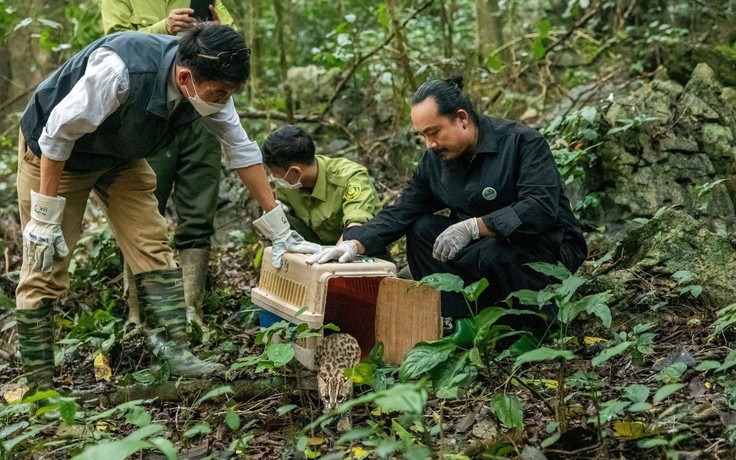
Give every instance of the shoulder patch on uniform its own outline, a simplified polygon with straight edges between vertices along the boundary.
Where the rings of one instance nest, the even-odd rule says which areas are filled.
[[[361,193],[361,185],[357,183],[352,183],[347,185],[342,199],[351,200],[357,199]]]

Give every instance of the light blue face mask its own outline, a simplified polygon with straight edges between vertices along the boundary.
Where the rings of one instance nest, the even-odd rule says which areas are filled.
[[[283,179],[272,175],[275,185],[287,190],[293,190],[302,188],[303,184],[301,182],[302,173],[300,173],[299,178],[296,183],[292,184],[285,180],[285,178],[294,167],[290,167],[287,171]]]

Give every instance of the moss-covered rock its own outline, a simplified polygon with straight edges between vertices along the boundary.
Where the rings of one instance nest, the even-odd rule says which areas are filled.
[[[710,66],[702,64],[695,67],[690,79],[685,86],[663,77],[643,85],[626,96],[616,97],[602,118],[607,125],[617,127],[628,124],[629,128],[616,134],[599,148],[596,170],[589,173],[591,179],[583,193],[595,193],[601,196],[601,206],[597,209],[585,209],[583,217],[595,227],[607,225],[609,238],[616,241],[635,225],[633,218],[651,218],[662,206],[681,206],[713,230],[723,235],[733,230],[736,225],[736,213],[734,209],[736,198],[736,172],[735,109],[736,91],[722,87]]]
[[[615,304],[631,298],[633,285],[640,284],[642,279],[649,278],[665,279],[663,293],[670,292],[675,282],[671,275],[681,271],[690,271],[694,277],[691,283],[702,287],[702,296],[713,308],[721,308],[736,302],[736,250],[729,239],[715,234],[707,229],[699,222],[685,212],[669,208],[660,213],[645,224],[629,232],[625,238],[617,245],[608,270],[596,277],[591,287],[598,290],[612,290]]]

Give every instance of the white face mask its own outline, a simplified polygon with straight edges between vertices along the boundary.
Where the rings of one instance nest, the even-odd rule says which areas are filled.
[[[187,94],[188,100],[199,114],[204,117],[214,114],[222,110],[225,106],[225,104],[203,101],[197,93],[196,87],[192,73],[188,71],[190,75],[195,94],[194,96],[190,96],[188,89],[185,84],[184,88]]]
[[[303,184],[301,182],[301,172],[299,178],[296,183],[292,184],[285,180],[285,178],[289,173],[293,169],[289,167],[289,169],[285,175],[284,178],[280,178],[273,176],[274,183],[279,187],[288,190],[293,190],[302,188]]]

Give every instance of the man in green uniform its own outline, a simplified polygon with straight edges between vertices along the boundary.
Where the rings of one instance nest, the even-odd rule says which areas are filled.
[[[276,198],[289,208],[288,218],[291,226],[307,240],[320,244],[334,245],[342,239],[342,233],[345,228],[361,225],[374,217],[382,207],[367,168],[347,159],[315,155],[315,146],[311,137],[302,129],[292,125],[284,125],[269,135],[262,147],[263,160],[270,170],[276,184]]]
[[[147,159],[157,178],[156,194],[161,214],[165,213],[167,203],[171,193],[177,216],[177,226],[174,237],[174,246],[178,251],[179,261],[183,272],[185,300],[188,320],[196,322],[201,328],[205,327],[202,315],[202,305],[204,298],[211,237],[214,233],[214,222],[221,176],[221,161],[218,141],[198,120],[178,134],[172,143]],[[191,27],[196,21],[191,15],[194,11],[189,8],[189,0],[101,0],[102,23],[105,34],[129,30],[168,35],[176,35]],[[125,271],[125,283],[128,293],[129,321],[140,324],[137,292],[130,268],[126,262]],[[214,22],[230,25],[234,21],[221,2],[216,2],[216,7],[210,7]]]

